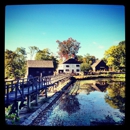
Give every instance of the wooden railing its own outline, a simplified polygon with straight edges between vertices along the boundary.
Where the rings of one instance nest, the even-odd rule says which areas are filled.
[[[7,105],[7,106],[13,102],[16,101],[20,101],[25,100],[25,96],[29,95],[33,93],[39,94],[39,90],[43,90],[47,88],[48,87],[52,86],[56,83],[66,78],[70,78],[72,76],[69,74],[58,74],[60,75],[57,75],[53,76],[55,75],[40,77],[36,77],[29,79],[30,78],[26,78],[15,80],[9,81],[5,81],[5,105]]]

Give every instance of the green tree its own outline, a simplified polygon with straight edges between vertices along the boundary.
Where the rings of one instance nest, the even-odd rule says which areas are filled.
[[[125,48],[125,41],[123,41],[119,43],[118,47],[120,58],[120,65],[121,67],[125,67],[125,65],[126,61],[125,63],[126,59]]]
[[[81,55],[77,55],[77,58],[79,62],[83,63],[83,56]]]
[[[94,56],[91,56],[91,55],[87,53],[87,54],[82,57],[82,63],[80,67],[81,71],[85,72],[84,73],[90,70],[91,70],[91,65],[98,59]]]
[[[51,54],[52,54],[48,48],[44,48],[46,49],[40,50],[36,53],[35,60],[51,60]]]
[[[17,48],[16,51],[13,51],[6,49],[5,54],[5,77],[11,78],[24,77],[26,72],[26,53],[25,48],[20,47],[22,48]]]
[[[121,66],[122,67],[125,67],[125,41],[120,42],[117,46],[112,46],[107,50],[105,51],[104,55],[105,55],[104,59],[106,59],[107,63],[107,64],[109,67],[113,67],[115,70],[119,70]]]
[[[91,65],[98,59],[96,57],[91,55],[88,53],[85,55],[84,54],[83,61],[83,62],[88,64]]]
[[[90,70],[91,69],[91,65],[87,63],[82,63],[80,66],[81,71],[86,72]]]
[[[6,48],[5,55],[5,77],[12,78],[13,78],[14,70],[15,72],[13,65],[14,67],[14,62],[13,61],[17,55],[15,55],[17,54],[12,51],[7,49]]]
[[[50,51],[48,48],[44,48],[46,49],[40,50],[36,53],[35,60],[52,60],[53,62],[54,67],[54,71],[55,71],[58,65],[58,63],[57,56],[53,56],[55,55],[51,52]]]

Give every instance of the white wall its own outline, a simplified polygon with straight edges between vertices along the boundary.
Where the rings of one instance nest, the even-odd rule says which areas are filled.
[[[60,64],[59,65],[57,69],[57,73],[59,70],[62,70],[66,73],[72,73],[72,70],[74,70],[74,73],[80,73],[80,64]],[[79,69],[79,72],[75,71],[78,69]],[[79,67],[76,67],[76,65],[79,65]],[[70,66],[68,67],[66,67],[66,65]],[[67,68],[69,71],[66,71]]]
[[[57,73],[59,73],[59,70],[63,70],[63,64],[59,64],[57,69]]]

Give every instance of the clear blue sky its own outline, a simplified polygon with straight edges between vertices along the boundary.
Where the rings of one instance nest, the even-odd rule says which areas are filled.
[[[56,39],[61,41],[66,40],[71,37],[79,42],[81,47],[78,52],[78,55],[84,55],[88,53],[95,56],[95,57],[100,59],[104,57],[104,52],[110,48],[111,46],[116,45],[121,41],[125,41],[125,6],[121,5],[117,5],[83,4],[44,4],[36,5],[30,4],[32,5],[7,5],[5,8],[5,48],[14,51],[18,47],[22,47],[26,48],[27,53],[29,51],[28,46],[37,46],[40,50],[47,48],[56,55],[58,50],[58,43],[56,43]]]

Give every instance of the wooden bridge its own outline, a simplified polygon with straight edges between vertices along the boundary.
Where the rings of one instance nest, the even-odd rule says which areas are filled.
[[[31,78],[32,79],[26,78],[15,80],[9,81],[5,81],[5,107],[7,107],[12,104],[11,111],[10,110],[9,114],[16,113],[18,117],[19,115],[19,109],[24,106],[24,101],[28,100],[27,101],[27,109],[30,109],[31,101],[31,95],[35,95],[36,104],[37,106],[38,100],[38,96],[42,90],[45,94],[45,97],[47,97],[47,92],[48,88],[55,87],[59,84],[58,83],[64,80],[68,80],[71,76],[70,74],[60,74],[53,76],[55,75],[40,77],[42,76]]]

